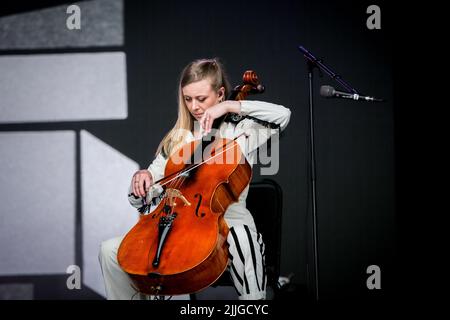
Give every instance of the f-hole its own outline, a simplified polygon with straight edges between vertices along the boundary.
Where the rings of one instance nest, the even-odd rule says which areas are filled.
[[[194,198],[199,198],[199,199],[196,206],[195,215],[198,217],[200,217],[198,213],[200,205],[202,201],[202,195],[198,193],[194,195]],[[205,214],[203,211],[201,214],[202,219],[205,215]]]

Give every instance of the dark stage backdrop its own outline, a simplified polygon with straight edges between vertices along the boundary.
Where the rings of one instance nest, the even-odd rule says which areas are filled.
[[[66,267],[72,263],[84,267],[84,294],[67,294],[68,298],[99,297],[104,294],[96,257],[99,241],[127,230],[136,218],[126,199],[128,183],[134,170],[148,166],[161,139],[176,119],[176,91],[180,71],[192,59],[218,56],[224,63],[233,85],[239,84],[244,70],[255,70],[266,87],[264,95],[249,98],[277,103],[292,109],[291,122],[280,139],[280,167],[277,174],[269,177],[277,181],[283,189],[283,214],[281,264],[281,275],[293,274],[292,280],[299,290],[313,291],[311,197],[309,177],[308,84],[306,62],[296,46],[303,45],[363,94],[384,98],[386,102],[377,104],[364,102],[322,98],[318,95],[320,86],[326,84],[342,89],[325,74],[314,73],[315,132],[317,171],[317,198],[320,299],[329,299],[381,297],[391,292],[394,284],[395,250],[393,58],[391,44],[390,6],[381,2],[381,30],[371,30],[366,27],[368,1],[188,1],[137,1],[95,0],[77,2],[81,9],[81,30],[67,31],[66,24],[68,1],[49,1],[29,6],[18,2],[3,8],[0,18],[0,84],[18,83],[0,92],[8,98],[0,100],[0,142],[2,154],[15,154],[2,162],[2,191],[9,190],[2,198],[2,231],[14,222],[18,233],[33,230],[35,236],[57,234],[46,241],[52,244],[64,239],[63,244],[48,254],[50,268],[42,263],[34,269],[17,255],[0,265],[0,284],[9,295],[13,284],[30,282],[42,288],[42,281],[32,280],[47,275],[60,276],[62,280],[50,282],[65,285]],[[21,168],[6,165],[26,156],[28,148],[18,149],[17,145],[29,144],[38,148],[24,166],[36,157],[43,157],[42,166],[35,169],[32,179],[44,179],[70,159],[70,175],[61,174],[60,178],[70,184],[68,215],[63,218],[64,232],[56,231],[43,204],[40,230],[17,220],[17,201],[22,201],[20,185],[10,181],[23,178]],[[112,208],[128,208],[129,219],[120,226],[106,227],[109,232],[98,236],[103,224],[112,225],[111,219],[105,216]],[[381,271],[381,290],[369,290],[366,285],[369,265],[378,265]],[[9,259],[2,253],[21,249],[22,244],[1,239],[2,260]],[[67,154],[48,168],[48,159],[55,159],[60,149],[47,142],[53,137],[59,146],[68,148]],[[40,202],[66,205],[66,201],[54,200],[59,196],[49,191],[39,196]],[[64,297],[62,288],[39,296],[34,290],[34,298]],[[35,77],[34,88],[26,86],[30,73]],[[254,180],[263,178],[257,165]],[[47,70],[46,77],[39,78],[40,70]],[[44,100],[42,91],[54,98]],[[123,219],[125,209],[115,214]],[[57,252],[69,252],[65,259]],[[97,174],[109,169],[106,175]]]

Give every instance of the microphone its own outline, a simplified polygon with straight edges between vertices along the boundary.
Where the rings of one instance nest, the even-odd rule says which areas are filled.
[[[381,99],[380,99],[368,96],[363,96],[355,93],[351,93],[343,92],[335,90],[332,86],[324,85],[320,87],[320,95],[327,98],[336,98],[334,97],[356,100],[362,100],[366,101],[381,102],[385,100]]]

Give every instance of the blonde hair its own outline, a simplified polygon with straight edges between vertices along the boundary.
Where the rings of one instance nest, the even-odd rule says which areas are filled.
[[[209,78],[211,82],[212,89],[217,92],[221,87],[225,88],[224,96],[227,97],[230,91],[230,86],[223,66],[219,59],[216,58],[212,59],[200,59],[193,61],[186,66],[183,70],[180,77],[178,89],[178,118],[174,126],[165,136],[160,143],[157,149],[156,154],[162,153],[166,158],[170,156],[172,152],[176,150],[176,147],[183,143],[188,133],[193,130],[194,122],[194,118],[189,111],[185,103],[182,90],[183,87],[194,82],[200,81]]]

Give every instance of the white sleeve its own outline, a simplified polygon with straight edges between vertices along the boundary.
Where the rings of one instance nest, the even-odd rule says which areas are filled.
[[[266,142],[272,135],[277,134],[284,130],[287,126],[290,120],[291,110],[281,105],[261,101],[241,100],[241,115],[248,116],[261,121],[256,121],[250,118],[242,120],[238,125],[249,134],[247,139],[248,141],[247,154],[255,150]]]
[[[164,176],[165,168],[167,161],[167,159],[163,157],[161,153],[160,152],[157,156],[150,165],[149,164],[148,170],[151,174],[154,182],[163,178]]]
[[[289,122],[291,113],[290,109],[280,105],[267,102],[250,100],[240,100],[241,108],[240,114],[246,116],[250,116],[256,118],[265,122],[272,123],[280,126],[281,131],[285,129]]]
[[[164,173],[166,164],[167,163],[167,159],[163,157],[160,152],[157,156],[149,166],[147,170],[149,171],[152,177],[153,182],[159,180],[164,177]],[[143,206],[143,201],[142,197],[137,197],[132,194],[132,183],[130,183],[128,195],[128,200],[132,206],[138,209]],[[152,201],[152,199],[156,197],[161,193],[163,189],[158,184],[151,187],[147,195],[146,200],[148,204]]]

